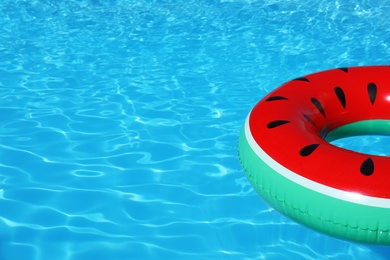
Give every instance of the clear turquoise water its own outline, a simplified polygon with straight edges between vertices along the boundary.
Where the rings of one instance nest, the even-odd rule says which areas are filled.
[[[276,212],[262,201],[246,180],[236,155],[238,134],[249,110],[267,93],[285,81],[320,70],[355,65],[389,64],[390,22],[388,18],[390,3],[386,1],[360,1],[310,0],[306,1],[254,0],[140,0],[79,0],[60,1],[48,0],[3,0],[0,9],[0,259],[386,259],[390,254],[388,247],[362,245],[332,238],[300,226]],[[353,141],[352,146],[359,150],[359,143]]]

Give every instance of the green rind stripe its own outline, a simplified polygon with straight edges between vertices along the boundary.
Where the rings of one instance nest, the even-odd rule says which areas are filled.
[[[385,135],[390,136],[390,120],[364,120],[344,125],[330,132],[324,139],[329,142],[346,137],[358,136],[365,135]]]
[[[244,128],[240,135],[238,148],[240,160],[247,176],[256,191],[273,207],[282,213],[307,226],[317,230],[334,236],[366,243],[390,244],[390,209],[386,208],[363,205],[339,199],[323,194],[302,186],[290,180],[277,172],[262,160],[258,156],[251,147],[246,137]]]

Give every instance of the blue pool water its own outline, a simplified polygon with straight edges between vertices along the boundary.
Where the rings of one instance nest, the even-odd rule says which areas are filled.
[[[308,229],[284,217],[264,203],[249,185],[237,158],[236,146],[239,132],[248,112],[263,96],[287,80],[320,70],[356,65],[388,64],[390,56],[390,5],[389,1],[327,0],[290,1],[274,0],[72,0],[66,1],[44,0],[1,0],[0,12],[0,259],[371,259],[387,259],[390,253],[389,247],[363,245],[335,239]]]

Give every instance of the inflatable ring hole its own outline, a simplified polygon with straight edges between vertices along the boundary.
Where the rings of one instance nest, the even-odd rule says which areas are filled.
[[[381,156],[390,156],[390,120],[365,120],[342,126],[330,132],[325,138],[329,143],[338,147],[360,153]]]

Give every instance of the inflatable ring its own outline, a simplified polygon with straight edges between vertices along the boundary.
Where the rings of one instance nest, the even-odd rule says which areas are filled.
[[[292,80],[284,84],[269,94],[252,109],[246,120],[239,139],[238,151],[241,163],[251,184],[264,200],[280,212],[304,225],[333,236],[365,243],[390,244],[390,157],[360,153],[338,147],[328,142],[345,137],[371,134],[390,135],[390,66],[365,66],[361,67],[342,68],[319,72]]]

